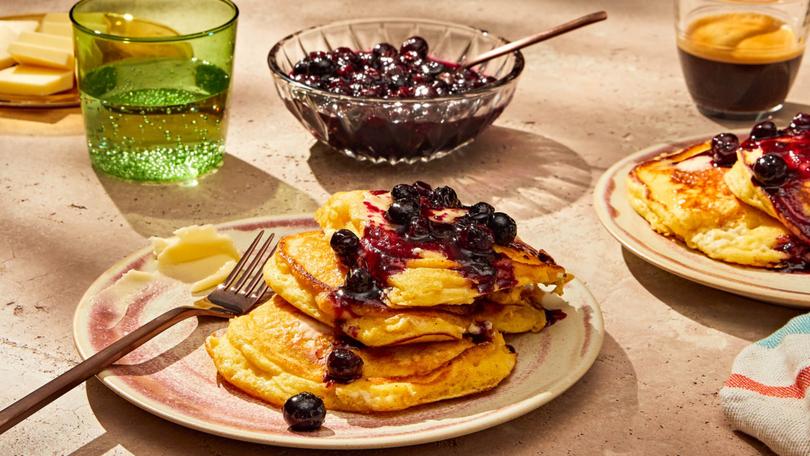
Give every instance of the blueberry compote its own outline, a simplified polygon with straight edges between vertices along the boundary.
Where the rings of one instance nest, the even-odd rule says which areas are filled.
[[[496,251],[496,246],[508,246],[526,256],[534,256],[547,263],[554,262],[545,252],[535,250],[516,239],[516,223],[511,217],[482,202],[469,206],[463,205],[453,189],[447,186],[434,188],[421,181],[411,185],[399,184],[390,191],[391,204],[384,208],[366,200],[366,207],[371,216],[358,243],[352,240],[352,234],[339,230],[333,236],[331,245],[347,270],[346,282],[332,296],[338,320],[355,306],[384,306],[384,291],[389,277],[404,270],[409,260],[421,258],[426,251],[438,252],[458,264],[458,271],[471,280],[481,294],[516,286],[511,259],[504,254]],[[470,337],[479,342],[488,339],[491,332],[482,321],[470,330]],[[372,196],[387,196],[388,191],[373,191]]]
[[[387,43],[379,43],[370,50],[360,52],[342,46],[330,52],[316,51],[295,64],[288,77],[307,86],[352,99],[340,99],[315,93],[307,97],[293,97],[284,100],[291,111],[321,140],[339,150],[376,161],[414,161],[442,151],[450,151],[475,137],[501,114],[512,93],[500,96],[497,103],[491,96],[482,98],[459,96],[471,91],[492,86],[497,79],[451,63],[429,57],[428,43],[422,38],[416,36],[406,39],[398,49]],[[451,102],[431,101],[438,97],[458,96]]]
[[[810,271],[810,214],[808,210],[810,206],[810,115],[801,113],[795,116],[787,128],[780,130],[770,121],[763,122],[754,126],[748,139],[742,143],[742,147],[747,150],[762,149],[762,155],[753,163],[748,163],[753,175],[753,183],[763,189],[767,194],[776,211],[796,230],[796,240],[792,237],[784,241],[781,248],[792,255],[788,270]]]
[[[294,65],[289,77],[308,86],[337,94],[358,97],[389,98],[431,98],[464,93],[495,82],[495,78],[481,74],[471,69],[466,69],[457,64],[445,62],[429,57],[427,41],[416,35],[404,41],[398,49],[387,43],[378,43],[369,51],[356,51],[342,46],[330,52],[315,51]]]

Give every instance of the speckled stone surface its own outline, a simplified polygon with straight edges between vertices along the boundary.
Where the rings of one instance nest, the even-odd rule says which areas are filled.
[[[308,212],[335,190],[385,186],[416,178],[454,185],[465,200],[485,199],[515,214],[525,240],[545,249],[587,284],[603,306],[608,331],[603,351],[591,371],[566,394],[544,407],[510,423],[477,434],[420,447],[371,452],[394,455],[548,454],[611,455],[770,454],[760,443],[731,432],[720,410],[717,394],[735,355],[749,342],[767,335],[798,312],[707,289],[656,269],[621,248],[600,226],[591,208],[592,186],[602,171],[619,158],[651,144],[688,135],[712,133],[744,124],[715,122],[698,115],[687,94],[675,53],[671,2],[662,0],[445,2],[416,1],[365,2],[358,0],[290,2],[242,1],[227,157],[224,167],[194,188],[139,186],[97,175],[89,166],[79,110],[41,112],[0,109],[0,404],[11,402],[80,361],[71,341],[73,308],[88,285],[115,260],[146,244],[146,237],[196,222],[216,222],[261,214]],[[610,13],[609,21],[527,50],[527,67],[513,104],[489,131],[462,154],[428,165],[403,169],[363,166],[319,146],[289,115],[275,94],[265,63],[266,52],[277,39],[304,27],[340,19],[386,15],[423,16],[471,24],[514,38],[603,7]],[[101,454],[172,455],[269,454],[300,455],[313,453],[241,443],[182,428],[141,411],[93,380],[71,392],[0,437],[0,455]],[[69,1],[3,0],[0,14],[67,10]],[[810,82],[801,70],[784,115],[808,108]]]

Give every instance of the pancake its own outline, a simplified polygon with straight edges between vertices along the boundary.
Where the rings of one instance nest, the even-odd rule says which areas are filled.
[[[506,346],[502,336],[496,332],[491,341],[476,344],[466,339],[448,342],[412,345],[393,348],[349,348],[363,359],[362,378],[347,384],[324,382],[327,357],[332,348],[332,329],[303,314],[277,295],[246,315],[232,319],[225,333],[208,336],[205,346],[221,376],[244,392],[280,407],[291,396],[306,390],[322,398],[327,409],[360,412],[376,412],[401,410],[418,405],[471,394],[493,388],[511,373],[516,361],[516,354]]]
[[[542,330],[546,325],[546,315],[540,304],[544,293],[534,285],[493,293],[477,300],[474,306],[442,306],[394,309],[380,304],[355,304],[343,309],[335,300],[335,293],[345,280],[345,269],[340,264],[329,244],[319,230],[284,237],[280,240],[278,250],[265,266],[264,277],[270,288],[303,313],[331,327],[338,326],[342,332],[368,346],[380,346],[454,340],[460,340],[474,321],[490,321],[497,330],[512,333]]]
[[[358,191],[335,193],[315,214],[327,241],[336,230],[347,229],[355,233],[361,240],[363,252],[367,263],[384,264],[383,271],[374,278],[386,284],[385,304],[393,308],[473,304],[479,296],[501,290],[529,285],[542,284],[553,286],[558,294],[562,293],[563,285],[573,278],[545,252],[536,250],[517,238],[508,245],[497,245],[493,246],[497,259],[494,264],[498,269],[498,274],[505,273],[485,282],[458,261],[451,259],[438,248],[427,248],[419,244],[408,246],[397,235],[396,228],[384,217],[393,200],[388,191]],[[466,208],[452,208],[432,211],[430,221],[439,224],[448,224],[468,213]]]
[[[665,154],[637,165],[628,176],[628,195],[631,206],[659,233],[682,240],[690,247],[701,251],[711,258],[743,265],[773,268],[783,267],[791,255],[784,250],[785,243],[789,238],[789,232],[776,220],[759,210],[743,203],[737,199],[726,184],[724,177],[730,169],[714,166],[711,161],[710,143],[706,142],[669,154]]]
[[[739,147],[738,152],[738,160],[731,170],[724,178],[732,193],[746,203],[761,210],[780,221],[793,235],[805,244],[810,244],[810,132],[797,134],[783,134],[779,136],[755,141],[749,139],[747,143],[751,147]],[[782,155],[789,169],[786,179],[777,185],[768,187],[760,185],[754,175],[753,168],[756,161],[766,152]]]

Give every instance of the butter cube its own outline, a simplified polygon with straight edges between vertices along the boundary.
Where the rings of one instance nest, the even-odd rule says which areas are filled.
[[[59,12],[51,12],[45,14],[41,22],[65,22],[70,23],[69,13]]]
[[[0,93],[43,96],[67,90],[73,87],[73,70],[61,70],[23,65],[20,65],[0,70]]]
[[[43,33],[60,35],[65,36],[72,37],[73,33],[72,27],[72,23],[68,22],[60,22],[42,22],[40,26],[39,31]]]
[[[0,69],[7,67],[14,64],[14,60],[7,49],[10,44],[17,39],[21,32],[30,32],[36,29],[38,23],[35,21],[0,21]]]
[[[37,65],[59,69],[73,69],[74,59],[73,52],[62,49],[47,47],[20,41],[15,41],[8,46],[8,51],[17,63],[24,64]]]
[[[69,37],[58,35],[48,34],[40,32],[24,32],[19,35],[16,41],[32,44],[40,46],[54,48],[73,52],[73,40]]]

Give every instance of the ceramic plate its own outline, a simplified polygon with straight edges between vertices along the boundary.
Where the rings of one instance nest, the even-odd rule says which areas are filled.
[[[500,386],[490,392],[415,408],[402,412],[367,415],[329,411],[323,429],[314,433],[294,433],[289,431],[279,410],[244,394],[218,378],[213,364],[203,347],[204,340],[211,332],[227,326],[224,320],[185,320],[141,347],[98,376],[100,380],[126,400],[154,414],[176,423],[205,432],[241,440],[291,447],[330,449],[378,448],[418,444],[464,435],[497,425],[532,411],[561,394],[578,380],[594,362],[602,345],[604,330],[600,307],[583,284],[575,280],[566,287],[565,301],[555,297],[549,300],[547,307],[562,309],[568,316],[539,334],[526,334],[508,338],[519,354],[516,369]],[[161,281],[133,291],[126,300],[105,290],[127,271],[134,269],[152,271],[155,267],[150,250],[146,247],[115,264],[92,284],[79,304],[74,317],[74,339],[81,357],[86,358],[116,339],[171,307],[186,304],[188,293],[178,292],[178,282]],[[251,219],[219,225],[220,230],[232,236],[240,248],[245,249],[258,229],[265,228],[282,235],[317,227],[311,217]]]
[[[74,80],[74,85],[71,90],[45,96],[4,94],[0,92],[0,107],[40,108],[59,108],[79,106],[80,100],[78,90]],[[31,14],[8,16],[1,16],[0,20],[33,20],[40,21],[44,16],[43,12],[38,14]]]
[[[594,194],[594,206],[600,220],[607,230],[623,245],[635,254],[650,263],[667,271],[692,281],[721,290],[778,304],[810,308],[810,275],[798,273],[787,273],[734,265],[714,260],[676,240],[660,235],[652,230],[646,220],[635,212],[627,199],[626,176],[636,164],[665,152],[672,152],[689,145],[705,141],[710,138],[699,136],[672,143],[654,146],[632,155],[620,161],[607,170],[598,181]],[[746,137],[748,130],[738,133]]]

